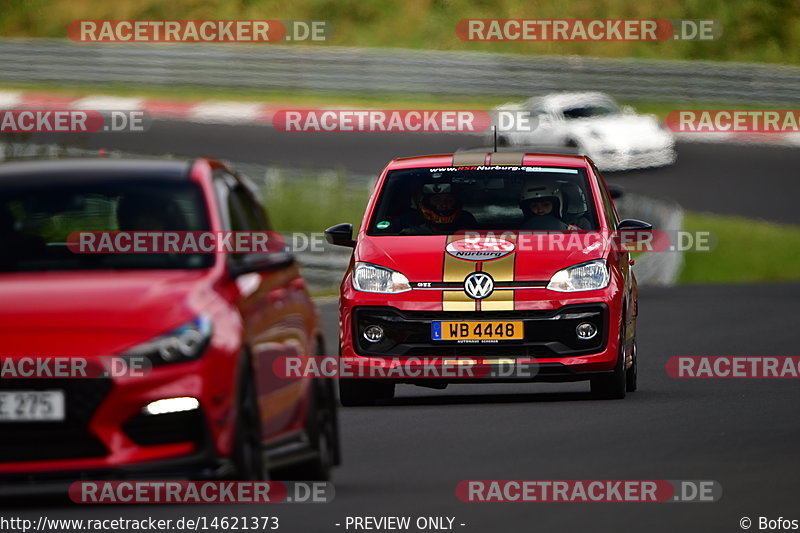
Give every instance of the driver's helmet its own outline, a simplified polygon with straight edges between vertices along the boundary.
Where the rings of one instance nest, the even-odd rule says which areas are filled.
[[[452,192],[451,185],[446,183],[438,183],[436,184],[424,184],[419,193],[417,199],[417,203],[420,213],[426,221],[436,224],[451,224],[455,222],[458,217],[462,212],[462,205],[460,199]]]
[[[527,214],[529,213],[528,206],[530,202],[537,200],[551,200],[553,203],[553,216],[561,217],[562,198],[562,194],[557,184],[547,181],[532,181],[524,183],[520,195],[520,208]]]

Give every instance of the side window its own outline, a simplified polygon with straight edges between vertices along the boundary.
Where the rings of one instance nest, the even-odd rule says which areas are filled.
[[[223,225],[225,230],[233,232],[259,230],[258,225],[253,226],[251,221],[247,215],[247,209],[242,200],[241,194],[236,192],[241,186],[234,177],[223,171],[216,171],[214,177],[214,184],[219,206],[222,212]],[[234,263],[240,263],[243,259],[244,255],[240,253],[230,253],[228,259]]]
[[[233,176],[221,170],[216,170],[214,178],[215,188],[219,204],[223,212],[222,217],[228,229],[232,231],[268,231],[272,229],[263,207],[253,195]]]
[[[263,208],[252,195],[240,184],[233,189],[231,196],[241,209],[243,216],[249,229],[255,231],[268,231],[271,229]]]
[[[616,231],[617,227],[618,221],[612,201],[609,195],[603,179],[597,168],[592,164],[593,171],[598,178],[598,181],[600,185],[601,195],[604,210],[611,229]]]

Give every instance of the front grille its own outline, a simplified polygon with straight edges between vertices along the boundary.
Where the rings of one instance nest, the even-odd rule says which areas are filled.
[[[472,312],[402,311],[389,307],[356,307],[353,312],[353,324],[354,346],[358,355],[385,357],[459,357],[557,358],[596,353],[605,348],[607,334],[608,312],[604,303],[585,305],[569,305],[556,310],[528,311]],[[473,321],[477,320],[494,321],[511,320],[524,321],[524,340],[508,341],[496,343],[469,343],[453,341],[432,341],[431,336],[431,321]],[[594,339],[584,340],[576,338],[575,327],[582,322],[592,322],[599,330]],[[363,338],[363,333],[368,325],[378,325],[386,332],[382,341],[372,343]]]
[[[0,462],[14,462],[105,457],[108,451],[101,441],[89,431],[89,421],[114,385],[110,379],[1,379],[0,390],[63,390],[65,394],[65,420],[61,422],[0,422]]]
[[[201,409],[190,411],[157,415],[138,414],[123,426],[123,431],[138,445],[153,445],[192,442],[197,444],[199,449],[205,434],[205,424]]]

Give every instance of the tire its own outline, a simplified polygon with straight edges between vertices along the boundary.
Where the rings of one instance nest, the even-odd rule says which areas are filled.
[[[620,338],[617,362],[612,373],[597,377],[591,378],[590,382],[592,396],[596,399],[623,399],[626,395],[627,382],[624,357],[624,333]]]
[[[313,382],[311,389],[310,405],[306,423],[306,431],[311,445],[312,457],[296,464],[270,470],[270,479],[281,481],[326,481],[330,479],[332,466],[340,464],[340,453],[337,410],[337,405],[333,388],[333,382],[329,380]]]
[[[339,379],[339,392],[341,404],[346,407],[365,406],[371,406],[376,404],[380,400],[389,400],[393,398],[395,387],[394,383],[387,383],[361,379],[347,378],[349,379]]]
[[[261,443],[261,424],[255,385],[249,356],[244,356],[237,387],[237,413],[234,440],[233,461],[237,480],[256,481],[264,479],[263,457]]]
[[[632,349],[632,365],[626,371],[626,392],[634,392],[637,390],[638,370],[638,360],[636,339],[634,338]]]

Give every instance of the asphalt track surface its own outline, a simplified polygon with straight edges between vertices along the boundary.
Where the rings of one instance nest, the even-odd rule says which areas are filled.
[[[666,376],[666,359],[676,355],[797,355],[797,306],[800,299],[800,284],[768,284],[645,288],[641,290],[639,330],[640,389],[622,401],[593,401],[586,383],[461,385],[438,391],[401,385],[396,400],[378,407],[341,409],[344,464],[335,472],[336,500],[330,504],[263,506],[81,506],[35,503],[20,509],[4,509],[3,516],[113,518],[255,515],[275,514],[281,518],[281,532],[343,532],[346,516],[455,516],[455,531],[486,533],[495,532],[651,531],[740,532],[739,519],[748,516],[758,531],[758,517],[800,519],[800,430],[797,413],[800,397],[798,380],[679,380]],[[775,147],[681,144],[678,164],[665,169],[617,174],[608,178],[633,190],[678,200],[685,208],[800,223],[796,202],[799,151]],[[320,140],[286,139],[267,128],[204,126],[167,123],[145,135],[90,140],[89,145],[104,141],[105,147],[151,153],[210,154],[235,160],[309,167],[343,167],[359,172],[375,172],[392,156],[451,150],[465,140],[441,136],[409,137],[386,135],[355,137],[343,134]],[[632,479],[717,480],[724,489],[717,503],[461,503],[454,494],[457,482],[470,479]],[[328,339],[336,339],[336,303],[321,304]]]

